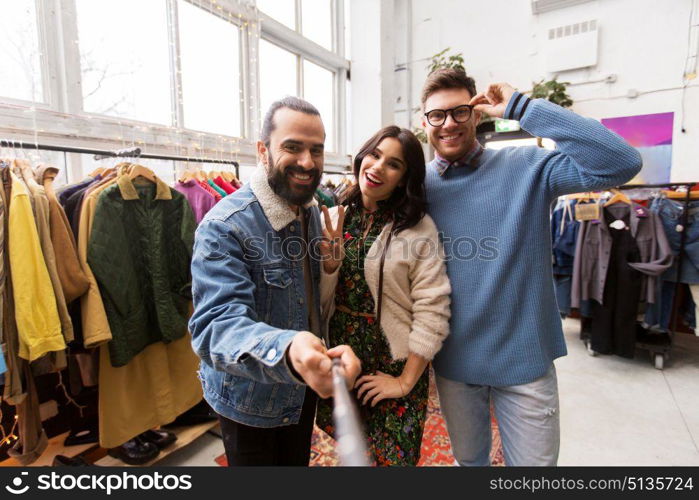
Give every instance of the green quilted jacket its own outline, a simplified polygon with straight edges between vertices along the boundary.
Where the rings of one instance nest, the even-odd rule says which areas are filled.
[[[148,345],[161,341],[168,343],[186,334],[191,298],[191,280],[190,265],[196,224],[192,210],[185,197],[161,181],[156,184],[149,181],[140,182],[140,177],[134,182],[122,175],[115,184],[105,189],[98,199],[88,247],[88,262],[98,282],[112,334],[109,346],[112,365],[116,367],[125,365]]]

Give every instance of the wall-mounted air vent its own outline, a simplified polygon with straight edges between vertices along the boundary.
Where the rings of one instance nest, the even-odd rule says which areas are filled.
[[[546,60],[546,70],[551,73],[593,66],[597,65],[598,43],[599,28],[597,20],[593,19],[563,26],[548,28],[545,46]]]
[[[548,39],[550,40],[579,34],[597,30],[597,20],[591,20],[560,27],[548,29]]]

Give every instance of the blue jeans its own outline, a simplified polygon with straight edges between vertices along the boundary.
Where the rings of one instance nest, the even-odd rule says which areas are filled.
[[[515,386],[499,387],[466,384],[436,376],[441,408],[445,418],[455,458],[461,466],[490,466],[491,430],[490,404],[492,399],[502,441],[506,465],[511,466],[556,466],[559,454],[560,436],[559,403],[556,372],[553,364],[544,376],[529,383]]]
[[[571,313],[571,298],[572,276],[560,275],[554,275],[554,283],[557,303],[560,314],[567,316]],[[586,317],[590,317],[592,316],[590,300],[582,300],[579,309],[581,316]]]
[[[676,286],[676,282],[666,281],[659,281],[656,293],[656,300],[655,304],[649,304],[644,317],[644,326],[666,332],[671,329],[673,302]],[[678,325],[682,320],[692,328],[696,328],[697,320],[695,313],[697,305],[694,302],[691,293],[684,294],[684,302],[679,305],[678,318]]]
[[[556,298],[560,314],[567,316],[570,314],[571,308],[571,294],[572,276],[566,275],[554,275],[554,283],[556,294]]]
[[[699,284],[699,201],[693,201],[689,203],[687,227],[683,228],[686,233],[682,268],[679,282],[693,284]],[[684,207],[684,202],[662,198],[653,201],[649,209],[659,215],[673,254],[678,257],[681,244],[682,232],[677,232],[678,226],[682,226]],[[677,265],[676,263],[664,273],[663,279],[669,281],[676,281]]]

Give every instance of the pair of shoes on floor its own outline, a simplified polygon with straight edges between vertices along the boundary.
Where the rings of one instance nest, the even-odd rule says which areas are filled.
[[[146,431],[137,437],[143,440],[155,444],[158,448],[160,450],[164,449],[172,444],[177,440],[177,436],[172,432],[162,429],[158,429],[154,430],[150,430]]]
[[[177,438],[175,434],[164,430],[149,430],[137,436],[118,447],[107,450],[111,457],[117,458],[130,465],[141,465],[150,461],[156,458],[161,450],[172,444]]]
[[[53,460],[52,466],[90,466],[90,464],[85,461],[82,457],[75,457],[73,458],[62,455],[56,455]]]

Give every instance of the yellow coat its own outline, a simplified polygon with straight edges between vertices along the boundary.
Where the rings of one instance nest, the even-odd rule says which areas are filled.
[[[8,237],[10,265],[13,277],[13,295],[15,306],[15,315],[19,338],[19,356],[29,361],[34,361],[49,352],[65,350],[66,345],[61,329],[61,325],[56,304],[56,299],[42,251],[37,229],[32,210],[28,191],[22,182],[12,173],[12,192],[10,200]]]

